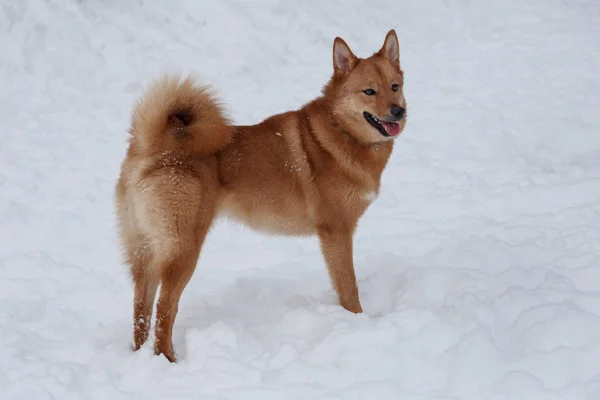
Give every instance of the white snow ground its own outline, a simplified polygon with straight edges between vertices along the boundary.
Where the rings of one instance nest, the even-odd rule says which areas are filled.
[[[229,0],[210,3],[194,1],[80,1],[2,0],[0,9],[0,398],[4,399],[528,399],[600,399],[600,4],[596,1],[533,0],[528,2],[339,1],[307,2]],[[237,123],[254,123],[271,114],[297,107],[316,96],[331,73],[331,44],[336,34],[345,38],[356,53],[364,57],[379,48],[388,29],[398,30],[410,120],[383,178],[383,191],[362,220],[356,239],[355,257],[365,315],[351,315],[336,305],[316,240],[266,237],[230,223],[220,223],[209,238],[195,274],[183,297],[175,329],[176,365],[152,354],[151,341],[140,352],[131,352],[131,288],[115,239],[112,193],[126,144],[130,108],[148,80],[164,70],[194,72],[216,86]]]

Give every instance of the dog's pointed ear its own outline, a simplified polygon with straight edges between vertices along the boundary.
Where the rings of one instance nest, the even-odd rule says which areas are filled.
[[[336,37],[334,41],[333,48],[333,56],[334,74],[344,74],[350,72],[356,65],[358,61],[357,57],[353,53],[345,41],[339,37]]]
[[[396,66],[400,67],[399,58],[399,44],[398,39],[394,28],[387,33],[383,46],[379,51],[378,55],[388,59],[390,61]]]

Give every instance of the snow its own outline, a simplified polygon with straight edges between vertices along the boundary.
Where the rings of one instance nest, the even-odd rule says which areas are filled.
[[[0,312],[0,385],[3,399],[414,399],[425,400],[474,399],[600,399],[600,51],[600,5],[592,1],[535,0],[527,2],[421,2],[359,1],[297,2],[229,0],[207,3],[188,0],[154,1],[58,1],[29,0],[0,3]],[[334,36],[342,36],[356,53],[365,57],[380,47],[389,28],[397,29],[405,73],[409,120],[383,176],[382,190],[362,220],[356,235],[355,258],[364,315],[349,314],[336,304],[316,239],[271,238],[225,221],[211,232],[193,279],[184,293],[174,331],[177,365],[152,354],[152,338],[138,353],[131,350],[132,288],[118,249],[113,208],[113,187],[125,152],[130,109],[148,81],[163,71],[194,72],[215,87],[237,124],[254,123],[271,114],[295,108],[316,96],[331,73],[331,48]]]

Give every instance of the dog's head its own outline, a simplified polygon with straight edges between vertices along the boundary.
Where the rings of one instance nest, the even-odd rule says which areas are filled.
[[[386,36],[383,46],[379,51],[368,58],[364,59],[356,57],[344,40],[338,37],[334,40],[333,51],[334,73],[330,81],[324,88],[324,94],[331,102],[333,112],[338,120],[352,136],[364,143],[374,143],[392,139],[399,136],[404,128],[406,120],[406,102],[403,92],[403,72],[400,67],[399,56],[399,44],[395,31],[391,29]]]

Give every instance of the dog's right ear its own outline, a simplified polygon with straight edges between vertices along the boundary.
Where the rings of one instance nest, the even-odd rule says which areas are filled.
[[[342,75],[347,73],[351,71],[355,66],[357,64],[358,60],[344,40],[337,36],[334,41],[333,48],[333,57],[334,73]]]
[[[381,49],[379,50],[378,55],[388,59],[394,66],[400,67],[399,58],[399,44],[398,39],[394,28],[388,32],[386,36],[385,41]]]

